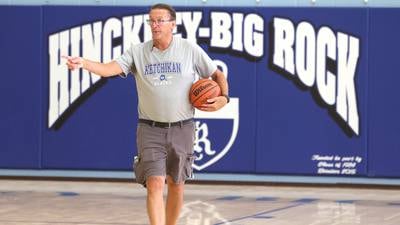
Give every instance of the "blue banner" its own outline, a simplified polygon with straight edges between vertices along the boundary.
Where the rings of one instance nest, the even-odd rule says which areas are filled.
[[[370,10],[371,19],[369,25],[369,62],[368,103],[368,135],[369,139],[368,146],[369,147],[368,156],[369,176],[374,177],[400,177],[400,166],[397,159],[400,159],[400,125],[399,121],[400,109],[400,103],[399,99],[400,93],[398,86],[400,79],[397,72],[398,71],[400,46],[399,42],[400,38],[400,30],[398,27],[398,22],[400,18],[399,9],[390,9],[379,8]]]
[[[42,24],[42,16],[41,7],[12,7],[2,6],[0,9],[0,17],[2,28],[0,39],[0,61],[2,81],[0,83],[0,97],[2,106],[0,112],[0,168],[40,168],[41,146],[41,135],[40,131],[44,117],[41,114],[42,102],[46,100],[42,98],[43,91],[40,84],[43,78],[41,71],[44,61],[40,56],[43,49],[41,44],[43,32],[41,32]]]
[[[354,175],[366,175],[367,131],[365,104],[366,82],[368,78],[367,69],[367,15],[365,9],[320,9],[316,10],[311,8],[297,9],[274,9],[262,11],[264,18],[268,21],[269,43],[266,50],[269,54],[257,66],[257,167],[256,171],[264,173],[297,174]],[[328,18],[328,14],[336,15]]]

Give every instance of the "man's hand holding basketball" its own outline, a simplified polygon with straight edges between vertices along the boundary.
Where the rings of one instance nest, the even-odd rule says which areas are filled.
[[[208,99],[206,104],[202,104],[199,108],[203,111],[207,111],[211,112],[212,111],[216,111],[220,109],[227,104],[227,98],[224,96],[219,96],[212,98]]]
[[[228,102],[228,98],[224,96],[225,95],[227,96],[228,90],[228,84],[226,78],[226,77],[218,68],[212,75],[212,79],[218,84],[221,90],[221,93],[225,94],[224,95],[223,95],[211,98],[207,100],[207,103],[203,104],[199,107],[202,111],[216,111],[220,109],[225,106]]]

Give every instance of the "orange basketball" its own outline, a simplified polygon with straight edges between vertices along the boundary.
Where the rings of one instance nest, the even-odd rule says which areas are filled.
[[[197,108],[198,107],[203,104],[209,99],[215,97],[220,96],[221,92],[219,85],[214,81],[210,79],[201,79],[192,84],[189,95],[189,98],[192,105]]]

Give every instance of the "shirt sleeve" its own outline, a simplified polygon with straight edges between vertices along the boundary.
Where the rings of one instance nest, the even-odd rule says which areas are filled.
[[[133,47],[132,45],[129,49],[124,52],[121,56],[116,59],[116,61],[119,65],[123,71],[123,72],[122,76],[124,77],[128,76],[126,75],[131,72],[131,69],[134,62],[133,55]]]
[[[204,50],[199,46],[196,44],[194,44],[194,59],[196,72],[198,73],[200,77],[204,78],[208,78],[209,77],[217,70],[217,66]]]

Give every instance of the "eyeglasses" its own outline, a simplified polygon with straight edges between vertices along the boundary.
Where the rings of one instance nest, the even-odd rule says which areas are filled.
[[[174,21],[171,19],[166,20],[164,19],[159,19],[155,20],[147,19],[146,21],[148,25],[154,25],[152,24],[158,25],[162,25],[168,22]]]

